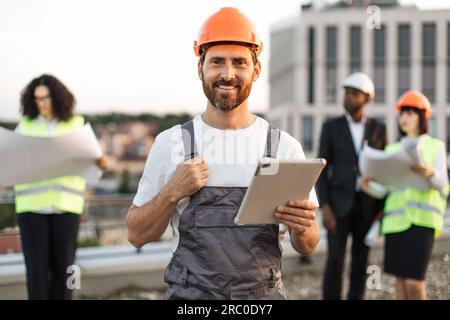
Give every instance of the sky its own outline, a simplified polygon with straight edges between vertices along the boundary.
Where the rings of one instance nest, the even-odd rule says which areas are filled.
[[[0,5],[0,120],[17,120],[20,116],[20,92],[33,78],[47,72],[60,79],[77,97],[77,113],[94,113],[119,112],[138,113],[147,112],[159,114],[185,112],[196,114],[205,109],[206,101],[197,72],[197,58],[194,54],[192,46],[201,25],[205,19],[221,7],[228,6],[237,7],[253,21],[264,43],[264,49],[260,57],[262,65],[262,75],[254,85],[249,101],[251,112],[263,112],[268,109],[269,95],[268,75],[270,27],[280,21],[297,17],[300,12],[300,0],[163,0],[159,1],[141,0],[1,0]],[[450,7],[450,0],[402,0],[403,4],[415,3],[422,9]]]

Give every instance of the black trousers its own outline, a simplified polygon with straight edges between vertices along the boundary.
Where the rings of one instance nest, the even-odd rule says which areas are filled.
[[[361,193],[357,192],[355,196],[354,204],[349,215],[344,218],[337,218],[336,234],[328,232],[327,236],[328,244],[328,251],[325,272],[323,282],[323,298],[326,300],[341,300],[342,281],[345,257],[345,253],[348,235],[351,234],[352,238],[351,259],[350,284],[348,295],[348,300],[362,300],[364,296],[367,264],[369,249],[364,243],[364,238],[371,226],[374,219],[363,214],[361,197]]]
[[[53,214],[42,214],[29,212],[17,214],[17,220],[20,230],[22,246],[26,268],[28,299],[49,299],[68,300],[72,298],[72,292],[67,285],[67,279],[71,274],[67,273],[67,269],[74,261],[77,242],[77,238],[80,220],[80,215],[71,213]]]

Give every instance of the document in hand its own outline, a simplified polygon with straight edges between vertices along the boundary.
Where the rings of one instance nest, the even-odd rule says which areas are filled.
[[[90,184],[95,182],[101,177],[101,172],[95,164],[95,159],[102,155],[102,151],[100,146],[90,124],[86,124],[84,127],[65,135],[54,137],[41,137],[25,136],[0,127],[0,186],[7,186],[44,180],[61,176],[74,175],[84,177]]]
[[[309,195],[313,188],[315,183],[326,163],[325,159],[309,159],[293,161],[283,161],[267,158],[259,164],[251,183],[247,190],[237,215],[234,222],[241,225],[250,224],[277,224],[274,215],[277,206],[284,205],[290,200],[301,200],[308,199]]]
[[[419,189],[429,189],[430,187],[429,181],[414,172],[410,169],[411,164],[416,164],[421,162],[419,154],[417,150],[417,145],[414,147],[409,146],[407,150],[403,147],[398,151],[394,152],[387,152],[375,149],[365,145],[359,157],[359,165],[361,174],[371,178],[376,182],[381,184],[391,189],[401,189],[408,187]]]
[[[401,145],[402,147],[410,157],[413,164],[423,164],[423,161],[419,150],[418,139],[414,139],[406,138],[406,137],[401,140]]]

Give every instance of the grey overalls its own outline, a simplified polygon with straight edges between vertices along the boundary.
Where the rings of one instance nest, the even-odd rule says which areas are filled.
[[[166,299],[285,299],[284,288],[281,278],[281,251],[279,246],[278,233],[279,229],[277,224],[242,226],[238,226],[233,222],[246,191],[247,187],[219,187],[205,186],[190,197],[189,204],[181,215],[179,223],[179,244],[170,262],[165,271],[164,279],[169,285],[166,294]],[[185,159],[191,159],[198,155],[196,150],[193,123],[191,120],[182,126],[182,133],[185,152]],[[265,156],[276,158],[278,148],[280,133],[278,129],[269,126],[267,137]]]

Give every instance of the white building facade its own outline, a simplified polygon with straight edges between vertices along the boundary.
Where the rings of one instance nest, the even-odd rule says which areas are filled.
[[[413,89],[421,91],[429,98],[432,105],[433,115],[430,121],[429,133],[450,145],[450,10],[421,11],[415,6],[398,6],[395,1],[367,1],[359,5],[347,5],[353,1],[343,1],[340,6],[317,8],[312,7],[303,9],[298,19],[281,23],[271,29],[270,92],[270,109],[267,116],[274,124],[287,131],[301,142],[308,157],[317,157],[321,127],[328,118],[342,115],[344,111],[342,82],[347,75],[354,71],[366,72],[374,81],[376,93],[375,100],[365,107],[365,113],[382,121],[386,124],[388,132],[388,142],[394,142],[398,136],[397,114],[394,108],[395,103],[400,95],[407,90]],[[375,7],[366,5],[378,3],[390,5]]]

